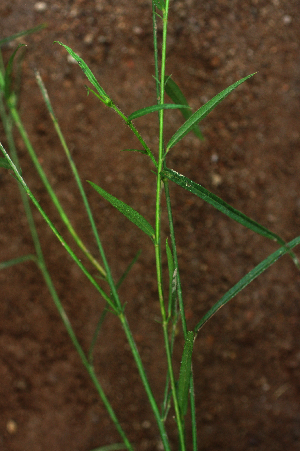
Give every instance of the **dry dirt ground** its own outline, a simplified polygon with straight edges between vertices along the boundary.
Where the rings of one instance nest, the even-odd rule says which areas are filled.
[[[168,165],[208,188],[223,199],[288,240],[300,235],[300,134],[299,130],[300,68],[299,46],[300,12],[298,0],[171,0],[167,69],[180,86],[194,109],[243,76],[258,71],[255,76],[236,90],[205,119],[202,126],[206,141],[200,142],[190,134],[169,153]],[[38,68],[46,85],[57,116],[83,180],[92,180],[134,207],[153,222],[155,179],[150,162],[141,154],[119,151],[137,146],[137,142],[119,118],[85,90],[86,79],[79,67],[68,60],[66,51],[52,41],[59,40],[71,47],[87,61],[103,87],[126,114],[155,102],[150,0],[80,0],[36,2],[32,0],[2,0],[0,4],[1,38],[45,22],[48,29],[19,41],[27,44],[20,105],[22,118],[40,160],[59,198],[71,217],[73,225],[96,256],[97,250],[74,182],[35,81],[33,69]],[[289,258],[284,257],[218,313],[203,329],[197,339],[193,356],[200,451],[237,451],[241,450],[276,451],[300,449],[300,314],[299,297],[300,275]],[[88,451],[98,446],[120,441],[62,325],[39,271],[32,262],[0,271],[0,449],[4,451]],[[248,231],[186,192],[172,185],[171,192],[188,324],[191,329],[213,303],[246,273],[276,248],[275,244]],[[139,248],[143,252],[120,292],[155,395],[161,402],[165,364],[155,278],[153,247],[140,232],[87,186],[87,190],[115,278],[119,277]],[[99,337],[95,358],[97,372],[126,432],[139,451],[161,450],[157,428],[123,333],[116,318],[111,315],[107,318]],[[87,349],[104,303],[61,247],[38,214],[34,212],[47,263],[56,288],[82,344]],[[0,262],[34,251],[16,183],[7,171],[2,170],[0,176]],[[27,155],[23,144],[16,132],[16,140],[26,181],[62,233],[67,236]],[[156,153],[158,122],[155,115],[139,121],[139,130]],[[170,137],[183,121],[178,112],[169,112],[165,138]],[[170,420],[169,428],[173,449],[177,449],[175,428]],[[180,336],[174,355],[179,367],[182,340]],[[3,47],[4,60],[8,60],[15,45]]]

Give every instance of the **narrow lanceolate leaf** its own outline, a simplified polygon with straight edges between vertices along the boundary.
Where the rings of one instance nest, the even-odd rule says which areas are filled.
[[[132,120],[150,113],[158,111],[162,109],[186,109],[191,108],[187,105],[183,104],[158,104],[160,105],[155,105],[143,108],[138,110],[134,112],[128,116],[128,120]]]
[[[165,78],[165,91],[167,94],[173,101],[175,103],[186,105],[188,105],[188,103],[184,95],[179,87],[174,81],[171,77],[166,75]]]
[[[188,331],[187,334],[184,346],[181,365],[180,370],[180,374],[178,384],[178,402],[181,415],[183,417],[185,416],[187,411],[189,390],[191,373],[192,369],[192,355],[195,333],[192,331]]]
[[[128,275],[130,271],[138,259],[142,252],[142,250],[139,250],[124,272],[118,281],[116,285],[116,288],[119,289],[119,288]]]
[[[174,262],[172,252],[168,243],[168,239],[166,239],[166,251],[168,266],[169,274],[169,278],[172,282],[174,270]]]
[[[173,313],[173,309],[175,298],[176,293],[177,271],[174,267],[174,262],[172,252],[168,243],[168,240],[166,240],[166,252],[168,265],[169,279],[169,292],[168,313],[168,319],[170,319]]]
[[[168,168],[163,170],[163,175],[183,188],[199,197],[223,213],[244,226],[261,235],[277,242],[283,246],[284,241],[277,235],[239,211],[228,204],[220,198],[195,182],[173,170]]]
[[[91,83],[96,89],[105,103],[109,103],[111,101],[109,97],[100,85],[96,79],[94,75],[88,66],[84,61],[84,60],[77,55],[71,48],[64,44],[59,41],[53,41],[64,47],[68,52],[77,62],[88,79]]]
[[[192,128],[196,124],[197,124],[207,116],[221,101],[225,98],[236,88],[242,83],[254,75],[254,73],[236,82],[218,94],[204,105],[197,110],[176,132],[172,137],[169,142],[167,146],[166,151],[167,152],[185,136]]]
[[[199,323],[195,326],[194,332],[197,333],[200,329],[217,311],[234,297],[249,284],[273,264],[282,256],[288,252],[291,252],[291,249],[300,244],[300,237],[297,237],[288,243],[277,250],[260,263],[254,268],[235,285],[205,314]]]
[[[5,72],[5,76],[4,78],[5,82],[4,91],[6,99],[7,99],[10,97],[11,91],[11,84],[12,78],[11,78],[13,66],[13,62],[16,54],[19,48],[25,46],[25,44],[19,44],[9,59]]]
[[[170,97],[175,104],[181,104],[187,106],[188,106],[188,103],[184,95],[177,84],[174,81],[170,76],[165,76],[165,90],[166,94]],[[200,139],[203,140],[204,138],[199,128],[198,124],[195,124],[191,129],[196,136]],[[193,113],[189,110],[185,108],[180,110],[183,116],[186,120],[190,117],[191,117]]]
[[[0,40],[0,47],[5,44],[23,36],[24,36],[37,32],[41,30],[47,26],[46,24],[42,24],[33,28],[17,33],[8,37],[4,38]]]
[[[15,265],[31,260],[29,261],[33,261],[37,262],[37,258],[36,256],[32,254],[29,254],[24,256],[15,258],[7,261],[3,262],[0,263],[0,270],[8,268],[14,265]]]
[[[155,233],[153,228],[147,220],[139,213],[131,207],[125,203],[121,201],[112,195],[108,193],[103,189],[97,185],[92,182],[88,181],[93,188],[103,197],[109,202],[118,210],[138,227],[152,239],[156,238],[155,237]]]

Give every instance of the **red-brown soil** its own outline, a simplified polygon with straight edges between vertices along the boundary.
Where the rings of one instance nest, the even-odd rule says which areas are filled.
[[[204,120],[202,125],[205,141],[200,143],[191,133],[169,153],[168,165],[203,185],[231,204],[289,241],[300,234],[300,134],[299,129],[300,69],[299,46],[300,14],[298,1],[270,0],[238,0],[181,1],[171,1],[167,70],[179,84],[194,109],[243,76],[258,71],[252,79],[238,88]],[[120,118],[84,90],[86,79],[78,66],[68,62],[66,50],[52,42],[57,39],[70,46],[85,59],[104,88],[126,114],[155,102],[153,72],[151,2],[143,0],[82,0],[45,2],[45,10],[32,0],[2,0],[0,6],[1,38],[45,22],[48,29],[18,41],[27,43],[20,103],[21,116],[44,169],[79,234],[97,257],[97,250],[74,182],[35,81],[33,69],[38,68],[47,87],[54,109],[83,180],[92,180],[137,209],[153,223],[155,182],[151,162],[141,154],[119,151],[138,145]],[[300,313],[299,298],[300,276],[289,257],[284,257],[218,313],[203,329],[196,340],[193,358],[200,451],[276,451],[300,449]],[[0,347],[0,450],[7,451],[85,451],[120,440],[64,329],[38,269],[33,263],[25,263],[0,272]],[[276,248],[275,244],[250,232],[188,193],[172,185],[171,191],[183,287],[189,328],[193,328],[205,312],[238,280]],[[118,278],[140,248],[142,254],[120,292],[136,340],[155,394],[161,403],[166,369],[156,287],[153,246],[144,235],[87,186],[87,191],[114,276]],[[127,434],[139,451],[161,450],[156,425],[122,330],[116,317],[109,315],[100,334],[95,355],[97,373]],[[104,304],[34,209],[35,217],[47,263],[56,288],[83,346],[86,351]],[[2,170],[0,176],[0,262],[34,251],[16,182],[7,171]],[[16,140],[26,181],[62,233],[71,241],[54,210],[17,133]],[[154,114],[137,122],[140,131],[154,151],[157,147],[157,120]],[[166,138],[170,137],[183,121],[179,113],[167,112]],[[175,352],[178,370],[183,341],[180,335]],[[177,449],[175,429],[171,420],[169,426],[173,450]],[[15,46],[2,48],[6,63]],[[1,128],[1,142],[6,142]]]

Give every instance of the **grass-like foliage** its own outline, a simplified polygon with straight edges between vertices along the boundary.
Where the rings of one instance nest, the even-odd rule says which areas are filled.
[[[73,227],[48,180],[27,134],[18,111],[18,96],[12,82],[12,74],[21,44],[16,48],[5,67],[1,58],[0,83],[0,112],[8,146],[7,150],[0,144],[3,155],[0,159],[1,170],[9,170],[18,182],[33,240],[35,253],[0,263],[1,269],[30,260],[35,261],[43,276],[66,329],[110,416],[123,443],[112,444],[100,449],[134,449],[127,437],[98,379],[93,366],[93,353],[97,335],[108,311],[112,311],[118,317],[123,328],[153,412],[164,450],[171,451],[166,423],[171,407],[178,432],[178,450],[185,451],[187,441],[185,423],[188,411],[191,418],[193,451],[197,450],[197,428],[192,363],[194,342],[200,330],[213,314],[268,268],[287,252],[299,268],[298,261],[292,249],[300,243],[300,236],[287,244],[277,235],[231,206],[196,182],[168,167],[167,155],[190,131],[203,140],[199,124],[211,111],[235,89],[255,74],[250,74],[223,90],[193,113],[184,95],[173,79],[166,72],[166,52],[169,0],[152,0],[152,9],[155,72],[154,76],[157,104],[133,112],[128,116],[124,115],[107,93],[110,86],[103,88],[84,60],[65,44],[57,42],[63,52],[67,51],[77,62],[87,79],[87,91],[95,96],[95,102],[100,100],[105,108],[112,108],[128,126],[139,140],[141,149],[125,149],[141,152],[150,158],[156,175],[155,204],[155,223],[151,224],[137,211],[99,186],[92,180],[87,184],[82,182],[58,123],[45,87],[39,73],[34,74],[78,186],[99,251],[99,261],[91,254]],[[258,234],[277,242],[280,247],[242,278],[237,284],[224,294],[193,328],[189,328],[185,315],[185,307],[181,285],[171,207],[169,187],[170,181],[202,199],[227,216]],[[119,281],[113,279],[102,242],[93,217],[93,210],[89,204],[85,191],[86,186],[92,186],[98,194],[113,206],[145,234],[145,239],[152,241],[156,262],[156,277],[167,366],[166,381],[162,406],[155,399],[126,316],[126,306],[119,296],[118,289],[138,257],[132,261]],[[55,289],[44,259],[28,198],[34,204],[57,238],[97,291],[104,302],[104,309],[88,353],[84,353]],[[78,247],[97,271],[99,277],[93,277],[44,211],[22,176],[13,135],[13,127],[17,128],[23,140],[37,172],[60,216]],[[138,131],[135,124],[139,117],[153,113],[158,114],[159,128],[159,149],[150,149]],[[166,144],[164,138],[164,117],[166,110],[176,108],[182,113],[183,123]],[[185,340],[179,375],[174,372],[173,349],[179,327]],[[169,227],[169,242],[164,247],[161,239],[162,217],[162,196],[165,196]],[[165,248],[167,256],[169,280],[168,289],[163,285],[162,270],[162,256]],[[15,38],[37,30],[33,29],[2,40],[0,45]],[[162,22],[162,35],[160,43],[156,33],[158,20]],[[164,103],[166,93],[173,103]],[[151,4],[149,0],[149,12],[151,15]]]

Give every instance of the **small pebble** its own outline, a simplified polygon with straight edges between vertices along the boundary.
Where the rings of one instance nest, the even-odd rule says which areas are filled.
[[[85,35],[84,38],[84,43],[87,45],[91,45],[93,43],[94,39],[94,35],[93,33],[89,33]]]
[[[292,19],[291,16],[287,15],[284,15],[283,18],[283,23],[287,25],[291,23]]]
[[[212,172],[211,177],[212,185],[216,187],[218,187],[222,182],[222,178],[219,174],[213,173]]]
[[[138,26],[134,26],[133,29],[133,33],[136,35],[142,35],[143,31],[143,30],[142,28]]]
[[[152,426],[151,425],[150,421],[146,420],[142,423],[142,428],[147,429],[148,429]]]
[[[46,2],[40,1],[41,2],[36,2],[34,6],[34,10],[38,12],[43,12],[47,9],[47,5]]]
[[[13,420],[9,420],[6,425],[6,428],[9,434],[13,435],[14,434],[17,432],[17,425],[15,421]]]

